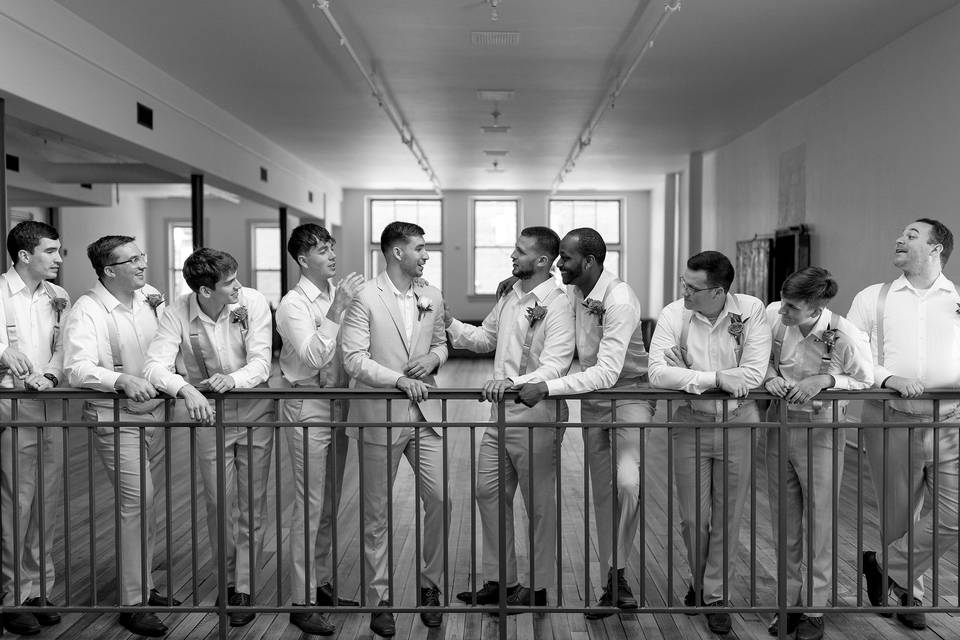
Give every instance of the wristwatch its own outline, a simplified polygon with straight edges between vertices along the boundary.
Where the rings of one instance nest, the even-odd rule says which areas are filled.
[[[47,379],[52,383],[53,387],[57,387],[59,384],[59,380],[54,374],[50,373],[46,373],[42,376]]]

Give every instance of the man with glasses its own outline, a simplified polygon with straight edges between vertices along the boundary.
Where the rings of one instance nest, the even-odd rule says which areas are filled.
[[[752,296],[729,293],[735,272],[728,258],[717,251],[706,251],[689,258],[680,284],[684,296],[663,308],[650,346],[650,385],[697,394],[718,388],[736,400],[722,401],[690,399],[677,409],[672,419],[679,422],[716,423],[721,421],[750,423],[760,421],[756,402],[746,399],[750,390],[760,386],[766,374],[772,340],[763,302]],[[750,484],[752,453],[749,429],[673,428],[674,467],[683,538],[686,545],[691,576],[685,606],[724,606],[724,584],[728,590],[733,578],[732,561],[724,566],[724,539],[727,543],[729,560],[736,556],[742,515]],[[706,614],[710,631],[722,635],[731,631],[730,615],[722,611]]]
[[[152,469],[154,449],[159,445],[165,406],[155,387],[143,377],[146,351],[156,331],[165,306],[163,294],[146,283],[146,255],[141,252],[133,237],[113,235],[102,237],[88,246],[87,254],[98,280],[91,290],[77,300],[64,327],[65,372],[71,386],[108,392],[121,391],[128,398],[120,403],[119,421],[146,424],[141,428],[129,426],[114,430],[114,402],[110,400],[87,400],[83,407],[83,420],[101,423],[95,430],[95,445],[110,481],[119,485],[119,495],[121,582],[118,588],[121,605],[177,606],[181,602],[158,593],[153,581],[153,557],[155,546],[154,490]],[[135,635],[158,637],[167,633],[167,626],[152,612],[120,613],[119,623]],[[145,530],[146,547],[141,549],[142,526]],[[141,459],[141,440],[146,456]]]
[[[914,399],[927,389],[946,388],[956,389],[960,384],[960,289],[941,272],[953,250],[953,233],[940,221],[923,217],[907,225],[894,244],[893,263],[903,274],[891,283],[871,285],[855,296],[848,316],[851,322],[870,336],[874,365],[874,384],[897,391],[900,397],[887,403],[873,400],[864,401],[861,420],[866,423],[929,423],[935,421],[934,401]],[[865,429],[865,443],[878,502],[887,517],[881,526],[889,583],[884,585],[882,568],[875,551],[865,551],[862,558],[869,599],[873,606],[885,606],[889,589],[904,609],[896,615],[902,624],[913,629],[926,628],[925,614],[910,609],[923,603],[923,575],[939,557],[957,545],[958,509],[958,466],[960,443],[956,426],[940,429],[923,428]],[[942,423],[960,423],[960,408],[955,400],[940,402],[938,420]],[[937,510],[922,508],[927,491],[937,501]],[[938,443],[937,457],[933,457],[935,439]]]

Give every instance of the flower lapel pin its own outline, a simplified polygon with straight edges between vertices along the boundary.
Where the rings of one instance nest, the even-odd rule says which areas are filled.
[[[60,323],[63,311],[67,308],[67,299],[62,297],[56,297],[51,299],[51,305],[55,312],[56,316],[56,322]]]
[[[737,345],[741,345],[745,327],[745,323],[749,318],[743,320],[740,314],[729,313],[730,323],[727,332],[735,338]]]
[[[248,331],[248,311],[246,305],[242,305],[235,308],[230,312],[230,319],[232,323],[239,324],[242,331]]]
[[[164,294],[157,293],[159,294],[149,294],[145,296],[145,301],[151,308],[155,316],[158,317],[158,307],[165,303],[165,298]]]
[[[539,303],[535,302],[534,306],[526,308],[526,317],[531,327],[533,327],[536,323],[544,318],[547,312],[547,307],[539,305]]]
[[[425,315],[433,310],[433,304],[431,300],[427,297],[423,296],[417,296],[418,322],[422,320]]]
[[[588,314],[596,316],[599,324],[602,324],[605,312],[605,308],[602,301],[590,298],[586,298],[581,304],[586,308]]]

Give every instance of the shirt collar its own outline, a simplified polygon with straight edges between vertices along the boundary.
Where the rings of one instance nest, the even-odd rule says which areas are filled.
[[[26,290],[26,285],[19,274],[13,266],[6,272],[5,276],[9,289],[11,295],[17,294],[22,290]]]
[[[513,284],[513,290],[516,294],[518,299],[522,299],[526,296],[532,295],[536,298],[538,302],[542,302],[552,290],[556,288],[555,282],[552,276],[535,287],[535,288],[528,292],[523,292],[521,288],[521,281],[519,280]]]
[[[114,295],[108,291],[104,285],[98,279],[92,290],[93,294],[98,297],[108,312],[112,312],[114,308],[121,305]],[[134,298],[136,304],[136,294]]]
[[[308,278],[302,275],[297,285],[310,302],[314,302],[318,297],[323,296],[328,299],[332,298],[333,287],[327,280],[327,291],[322,290]]]
[[[598,280],[589,294],[584,298],[589,298],[602,301],[608,285],[614,278],[613,274],[605,270],[603,270]]]
[[[395,296],[400,297],[412,297],[414,294],[414,287],[412,284],[406,292],[400,292],[393,282],[391,278],[385,273],[384,279],[389,289]]]
[[[938,289],[953,293],[955,289],[953,283],[941,272],[931,286],[929,290]],[[891,288],[894,290],[900,290],[906,288],[922,295],[923,291],[915,288],[908,280],[905,275],[902,275],[892,282]]]

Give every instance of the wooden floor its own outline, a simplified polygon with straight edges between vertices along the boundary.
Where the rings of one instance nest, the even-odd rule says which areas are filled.
[[[95,580],[97,605],[116,604],[113,552],[113,492],[95,453],[91,463],[85,435],[72,434],[68,472],[70,597],[61,578],[51,599],[79,606],[94,604],[91,577]],[[650,607],[679,606],[686,590],[687,576],[677,516],[668,536],[666,442],[663,431],[651,433],[646,453],[644,564],[636,552],[628,569],[635,593],[640,594],[639,576],[644,576],[643,597]],[[171,458],[171,503],[172,593],[187,604],[212,605],[216,595],[216,565],[211,563],[205,530],[203,502],[197,490],[197,529],[191,528],[188,436],[181,430],[174,430]],[[580,613],[512,616],[507,623],[509,637],[582,640],[660,638],[712,638],[703,617],[664,613],[615,616],[599,621],[587,621]],[[581,606],[584,600],[583,467],[581,431],[569,428],[563,444],[562,463],[563,599],[566,606]],[[734,605],[750,606],[750,547],[757,551],[755,598],[758,606],[774,605],[776,555],[771,543],[765,472],[759,468],[755,523],[748,508],[735,561],[737,576],[729,591]],[[470,429],[451,429],[449,485],[453,501],[448,597],[468,588],[470,579]],[[284,606],[291,600],[286,568],[290,496],[285,446],[280,449],[282,489],[278,505],[272,479],[263,568],[257,582],[259,604]],[[960,620],[949,614],[928,614],[929,629],[922,632],[909,631],[891,618],[868,614],[828,614],[826,638],[960,638]],[[848,447],[840,510],[838,604],[856,605],[857,466],[855,450]],[[394,603],[405,607],[415,604],[412,473],[403,463],[395,489],[395,557],[399,559]],[[340,587],[348,597],[359,598],[358,488],[355,451],[351,445],[340,520]],[[428,631],[414,614],[398,614],[397,638],[443,638],[468,640],[498,637],[498,618],[478,613],[446,613],[442,629]],[[38,638],[128,638],[114,615],[66,614],[61,625],[44,629]],[[216,614],[180,613],[161,616],[171,628],[169,638],[212,638],[218,635]],[[230,638],[298,638],[303,634],[288,623],[286,614],[259,614],[251,625],[230,631]],[[490,370],[490,360],[457,360],[445,366],[439,385],[455,387],[480,386]],[[955,549],[941,560],[941,606],[957,606],[957,557]],[[734,614],[732,638],[767,638],[765,613]],[[370,638],[368,614],[335,615],[339,639]],[[490,405],[464,401],[449,404],[450,420],[485,422]],[[864,483],[865,547],[875,549],[872,494]],[[96,531],[95,571],[91,574],[89,485],[95,488],[92,518]],[[526,564],[526,521],[518,510],[520,576]],[[590,565],[593,602],[602,586],[593,548]],[[166,542],[162,525],[154,566],[164,568]],[[60,577],[67,560],[61,543],[55,558]],[[673,593],[668,595],[668,557],[672,557]],[[164,486],[163,461],[158,459],[157,485]],[[278,589],[277,556],[278,543],[283,556]],[[158,504],[161,523],[166,507],[161,489]],[[161,571],[155,574],[166,591],[167,576]],[[196,586],[190,576],[194,560],[198,566]],[[575,406],[570,420],[579,419]]]

